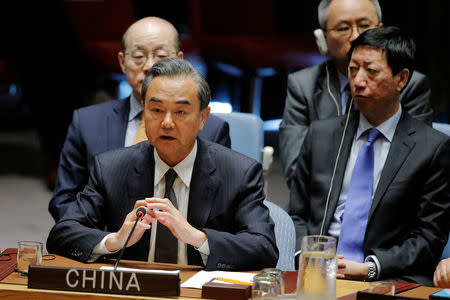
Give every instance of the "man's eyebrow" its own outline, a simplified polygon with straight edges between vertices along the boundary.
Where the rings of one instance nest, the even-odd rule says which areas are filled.
[[[192,105],[190,101],[185,99],[180,100],[176,101],[176,104],[188,105]],[[155,97],[151,97],[150,100],[150,101],[160,103],[164,102],[162,100]]]
[[[184,99],[176,101],[176,104],[191,105],[191,102],[189,100]]]
[[[351,21],[343,19],[339,19],[337,23],[337,25],[346,24],[346,25],[352,23]],[[361,17],[356,20],[356,24],[357,23],[364,21],[369,21],[371,20],[367,17]]]
[[[150,100],[151,101],[153,102],[162,103],[162,100],[159,99],[155,97],[151,97]]]

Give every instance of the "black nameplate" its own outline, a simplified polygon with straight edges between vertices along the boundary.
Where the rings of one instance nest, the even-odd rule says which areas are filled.
[[[175,274],[151,274],[136,272],[117,271],[96,269],[72,268],[41,266],[30,265],[28,276],[28,288],[73,291],[83,292],[106,293],[130,295],[153,296],[180,296],[180,280],[179,273]]]

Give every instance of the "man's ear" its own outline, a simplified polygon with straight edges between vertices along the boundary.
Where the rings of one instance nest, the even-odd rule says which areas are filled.
[[[178,58],[183,59],[184,55],[185,54],[181,51],[179,51],[177,55]]]
[[[209,106],[207,107],[201,111],[201,118],[202,118],[199,130],[202,130],[210,113],[211,108]]]
[[[398,77],[397,88],[398,91],[401,92],[408,82],[408,80],[410,76],[410,72],[409,70],[405,68],[397,74],[394,76]]]
[[[123,73],[125,73],[125,69],[126,69],[124,60],[125,60],[124,52],[120,51],[119,51],[117,55],[119,64],[120,64],[121,69]]]

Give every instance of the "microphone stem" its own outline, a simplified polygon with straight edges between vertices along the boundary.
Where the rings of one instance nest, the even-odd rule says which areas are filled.
[[[139,221],[139,218],[137,218],[125,243],[114,266],[114,271],[116,271],[118,265],[124,252],[129,241],[134,231],[138,221]]]

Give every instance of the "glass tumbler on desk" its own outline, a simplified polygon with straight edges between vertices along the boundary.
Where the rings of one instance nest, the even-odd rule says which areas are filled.
[[[274,268],[265,268],[260,271],[261,274],[269,274],[275,277],[277,281],[277,294],[280,295],[284,294],[285,289],[284,280],[284,274],[282,270]]]
[[[266,300],[271,299],[276,299],[277,295],[277,282],[276,277],[270,274],[266,273],[258,273],[253,277],[252,294],[252,300],[258,299],[262,299]]]
[[[29,265],[40,265],[42,260],[43,243],[34,241],[18,241],[17,260],[17,270],[20,275],[25,276],[28,274],[28,269]]]
[[[336,274],[337,270],[336,247],[336,239],[332,237],[315,235],[306,236],[302,239],[301,252],[299,260],[299,267],[297,289],[297,299],[325,300],[336,299]]]

